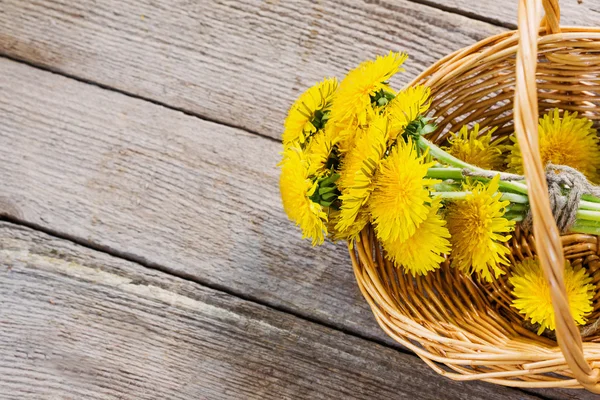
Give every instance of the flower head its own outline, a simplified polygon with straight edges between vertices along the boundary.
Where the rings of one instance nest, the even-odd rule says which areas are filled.
[[[332,153],[337,142],[331,129],[325,129],[314,134],[305,150],[306,157],[309,163],[309,169],[308,174],[311,176],[315,176],[320,177],[327,173],[333,166],[332,164],[332,157],[335,159],[336,155]]]
[[[426,178],[428,168],[434,165],[433,161],[429,163],[424,162],[425,156],[418,156],[416,147],[411,139],[406,142],[400,138],[397,145],[393,147],[388,156],[382,161],[374,180],[373,189],[369,202],[369,208],[378,238],[383,241],[403,241],[412,236],[417,228],[429,215],[430,189],[440,181]]]
[[[323,206],[312,201],[310,198],[317,188],[317,183],[309,178],[309,164],[300,149],[294,148],[289,148],[284,155],[284,159],[281,164],[280,189],[283,206],[288,218],[296,223],[301,229],[303,233],[303,238],[311,238],[313,245],[322,244],[327,233],[327,215]]]
[[[361,209],[367,201],[373,188],[372,180],[386,151],[388,135],[387,116],[383,115],[378,115],[366,131],[362,132],[356,139],[355,145],[347,154],[342,162],[338,184],[341,194],[340,198],[341,204],[339,218],[336,228],[342,235],[354,224]],[[363,226],[354,226],[354,230],[361,230]]]
[[[355,137],[365,131],[370,122],[384,105],[396,94],[389,86],[389,79],[398,72],[404,70],[400,67],[407,58],[406,53],[395,53],[391,52],[385,56],[379,56],[374,60],[369,60],[362,63],[356,68],[350,71],[342,81],[334,97],[331,109],[330,122],[335,128],[336,135],[339,139],[340,143],[339,147],[341,152],[347,152],[354,146]]]
[[[310,88],[303,93],[299,97],[290,109],[284,124],[283,143],[286,145],[297,142],[302,144],[312,135],[322,128],[325,123],[327,118],[328,110],[331,105],[334,93],[336,91],[338,83],[336,78],[328,78]]]
[[[358,212],[356,217],[352,223],[342,232],[339,231],[337,227],[340,220],[341,210],[330,210],[328,229],[331,239],[335,241],[340,240],[347,240],[352,244],[355,240],[359,240],[359,234],[369,222],[370,218],[369,213],[362,207]]]
[[[394,97],[388,104],[387,109],[390,120],[390,141],[394,141],[399,133],[403,131],[410,122],[414,120],[420,115],[425,114],[431,105],[430,94],[430,88],[422,85],[411,86],[403,90]]]
[[[471,131],[466,125],[461,128],[458,134],[449,139],[450,146],[443,148],[450,154],[461,160],[484,169],[498,170],[502,169],[504,162],[503,152],[506,147],[497,141],[492,144],[492,135],[496,128],[489,129],[484,133],[479,133],[479,124],[475,124]]]
[[[447,207],[446,219],[451,236],[452,252],[452,265],[470,273],[476,272],[487,281],[492,281],[492,276],[497,277],[505,272],[498,265],[508,264],[507,256],[509,249],[502,244],[509,240],[514,226],[514,221],[510,221],[503,217],[505,209],[509,202],[500,200],[502,195],[499,191],[499,177],[498,175],[489,182],[487,187],[480,182],[475,182],[470,193],[462,200],[454,202]]]
[[[388,81],[393,75],[402,70],[400,67],[408,57],[406,53],[397,53],[391,52],[385,56],[379,56],[374,60],[369,60],[362,63],[356,68],[350,71],[340,84],[339,88],[334,98],[331,113],[331,119],[339,123],[357,118],[360,125],[365,123],[365,110],[371,106],[373,96],[378,92],[382,90],[391,92]]]
[[[598,168],[600,168],[600,150],[595,130],[592,125],[592,121],[586,118],[577,118],[577,113],[570,113],[566,110],[561,118],[558,109],[553,109],[539,120],[538,132],[540,155],[544,165],[550,162],[561,165],[567,165],[576,169],[584,174],[589,180],[598,181]],[[516,140],[511,147],[511,153],[508,159],[509,167],[517,173],[523,173],[522,155],[518,144]]]
[[[415,232],[408,238],[404,240],[397,239],[389,240],[383,240],[382,244],[389,258],[397,265],[401,265],[407,273],[414,275],[423,275],[440,267],[440,263],[445,259],[443,255],[449,253],[451,248],[449,240],[450,234],[446,227],[446,223],[438,213],[441,204],[439,199],[434,199],[428,208],[426,217],[419,225]]]
[[[545,329],[555,330],[555,315],[551,300],[551,294],[550,287],[536,258],[528,258],[514,266],[509,282],[514,288],[512,292],[514,297],[512,305],[522,314],[534,324],[540,324],[538,334],[542,334]],[[564,275],[566,289],[569,306],[572,316],[578,324],[584,325],[586,321],[585,316],[593,311],[592,301],[595,291],[592,279],[582,266],[574,267],[566,260]]]

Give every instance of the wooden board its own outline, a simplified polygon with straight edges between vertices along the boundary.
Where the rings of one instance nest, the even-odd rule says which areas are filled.
[[[512,29],[516,29],[518,0],[480,0],[476,1],[468,0],[415,0],[416,2],[433,6],[445,10],[478,19],[486,21]],[[560,0],[561,14],[561,24],[567,26],[600,26],[600,2],[597,0]]]
[[[296,318],[132,263],[27,229],[0,222],[0,372],[0,396],[4,399],[244,399],[487,399],[535,399],[518,391],[482,383],[457,383],[438,376],[415,357]]]
[[[377,325],[355,282],[347,252],[343,244],[312,248],[283,213],[279,199],[277,162],[281,145],[273,141],[193,117],[136,99],[3,59],[0,63],[0,172],[0,209],[12,217],[76,238],[119,255],[142,261],[148,265],[216,287],[259,302],[378,340],[388,340]]]
[[[442,56],[502,30],[492,25],[405,0],[366,2],[355,0],[336,0],[316,2],[310,0],[284,1],[275,0],[195,1],[114,0],[98,2],[94,0],[33,2],[18,0],[3,0],[0,15],[0,53],[76,77],[150,99],[206,118],[276,138],[280,137],[285,112],[299,93],[327,75],[343,76],[347,70],[365,59],[394,50],[407,50],[412,57],[406,64],[407,72],[392,82],[399,87]]]

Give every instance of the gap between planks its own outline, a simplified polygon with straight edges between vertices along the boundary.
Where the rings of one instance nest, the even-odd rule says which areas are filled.
[[[67,241],[79,246],[120,259],[137,264],[145,268],[163,273],[228,295],[236,298],[269,308],[276,311],[288,314],[304,321],[320,325],[347,335],[396,350],[404,354],[416,357],[416,354],[403,347],[395,342],[387,342],[366,336],[352,330],[332,324],[324,320],[308,316],[291,309],[238,292],[224,286],[212,284],[182,271],[177,271],[163,265],[149,261],[141,257],[126,252],[120,251],[109,246],[103,246],[87,240],[50,229],[46,227],[4,214],[0,211],[0,222],[4,222],[23,227],[42,233],[54,238]]]
[[[406,0],[412,3],[423,5],[443,11],[462,16],[471,19],[501,27],[511,30],[515,30],[517,27],[516,23],[512,23],[496,18],[483,16],[483,15],[464,9],[442,3],[431,0]],[[515,11],[515,17],[516,15],[516,9]]]
[[[97,4],[89,0],[82,0],[78,5],[52,1],[28,4],[15,0],[8,0],[0,22],[5,28],[0,33],[0,50],[15,59],[23,59],[62,73],[119,90],[195,116],[278,139],[287,108],[302,90],[324,76],[341,76],[361,61],[391,49],[407,49],[412,56],[405,64],[407,72],[392,78],[393,87],[399,88],[423,68],[453,51],[513,26],[516,20],[517,0],[502,2],[494,0],[388,0],[380,1],[336,0],[322,4],[304,0],[293,3],[275,1],[245,0],[226,5],[219,1],[205,2],[192,5],[184,3],[166,7],[149,0],[130,0],[114,6]],[[587,0],[581,6],[574,0],[563,0],[561,4],[564,24],[595,24],[600,13],[595,1]]]
[[[123,95],[150,103],[174,111],[180,112],[183,114],[197,118],[204,121],[213,123],[240,130],[253,135],[272,141],[280,143],[278,139],[244,127],[236,125],[226,121],[220,121],[212,119],[208,116],[200,114],[191,110],[177,107],[146,96],[144,96],[95,81],[83,78],[60,70],[49,65],[46,65],[23,58],[14,57],[0,51],[0,59],[6,59],[44,71],[58,75],[86,84]]]
[[[118,2],[119,6],[101,5],[85,0],[76,5],[57,2],[37,3],[27,7],[17,0],[8,0],[4,17],[0,13],[0,25],[5,25],[5,32],[0,32],[0,49],[7,55],[45,65],[60,71],[161,101],[217,121],[224,121],[279,139],[281,134],[281,125],[288,107],[303,89],[326,76],[342,76],[365,59],[392,49],[408,51],[412,56],[405,64],[406,72],[392,78],[392,86],[399,88],[428,65],[452,51],[504,30],[496,26],[404,0],[384,1],[336,0],[322,4],[306,0],[294,2],[247,0],[230,3],[215,1],[190,4],[174,4],[171,8],[149,0],[133,0]]]

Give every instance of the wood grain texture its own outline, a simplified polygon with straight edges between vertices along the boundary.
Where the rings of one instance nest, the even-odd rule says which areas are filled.
[[[0,398],[5,399],[331,399],[515,399],[535,399],[518,391],[482,383],[457,383],[438,376],[415,357],[296,318],[138,265],[24,228],[0,222],[0,369]]]
[[[502,30],[495,26],[405,0],[372,1],[350,0],[313,1],[265,0],[156,1],[152,0],[105,1],[85,0],[77,1],[51,0],[39,1],[3,0],[0,15],[0,53],[166,104],[220,122],[279,138],[285,113],[299,93],[325,76],[343,76],[347,70],[365,59],[394,50],[407,50],[412,57],[406,64],[407,72],[392,82],[398,88],[440,57]]]
[[[249,298],[363,335],[392,343],[380,330],[356,285],[345,246],[329,244],[313,249],[283,213],[279,199],[277,162],[281,145],[271,140],[189,116],[155,105],[0,58],[0,172],[0,210],[9,215],[129,256],[213,286],[223,288]]]
[[[514,29],[517,21],[517,10],[518,0],[480,0],[476,1],[468,0],[416,0],[417,2],[434,6],[443,9],[479,18]],[[600,2],[597,0],[560,0],[561,12],[561,24],[568,26],[598,26],[600,23]]]

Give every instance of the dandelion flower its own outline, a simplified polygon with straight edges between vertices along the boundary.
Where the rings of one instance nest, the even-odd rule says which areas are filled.
[[[335,227],[339,232],[344,233],[354,224],[361,209],[368,199],[372,190],[372,179],[385,153],[388,138],[387,129],[387,116],[379,114],[370,126],[368,130],[363,132],[356,140],[355,146],[346,156],[343,161],[338,184],[341,194],[340,198],[341,202],[339,220]]]
[[[497,277],[505,272],[498,265],[508,264],[507,255],[510,251],[502,244],[510,239],[511,235],[507,234],[513,230],[514,222],[504,218],[505,208],[510,202],[500,200],[502,194],[498,192],[499,186],[499,177],[498,175],[489,182],[487,187],[480,182],[475,182],[470,193],[462,200],[454,202],[447,207],[446,219],[451,236],[452,254],[452,265],[457,267],[468,273],[476,272],[482,278],[487,281],[492,281],[493,277]]]
[[[522,314],[534,324],[539,324],[538,336],[546,329],[555,330],[555,316],[551,300],[550,287],[536,258],[528,258],[514,266],[509,282],[514,288],[512,292],[514,297],[512,305]],[[593,311],[592,301],[595,291],[592,279],[582,266],[574,267],[566,260],[564,275],[566,290],[570,311],[576,322],[583,326],[586,322],[585,316]]]
[[[309,144],[306,148],[305,151],[309,164],[309,170],[308,172],[309,176],[315,176],[320,177],[329,171],[332,166],[330,163],[333,151],[337,141],[331,129],[326,129],[318,132],[313,136]]]
[[[393,147],[387,158],[382,161],[374,180],[373,189],[369,202],[369,208],[378,238],[383,241],[403,241],[414,234],[419,224],[425,220],[429,213],[430,191],[434,185],[441,181],[425,178],[429,167],[434,166],[434,162],[424,163],[425,156],[418,156],[416,148],[412,140],[405,141],[400,138],[397,145]]]
[[[503,152],[505,147],[497,141],[492,144],[492,135],[496,127],[489,129],[484,133],[480,135],[479,128],[479,124],[475,124],[471,131],[466,125],[461,128],[458,134],[449,139],[450,146],[443,148],[450,154],[463,161],[481,168],[490,170],[499,170],[503,167],[504,161]]]
[[[328,232],[330,232],[330,236],[334,241],[341,240],[347,240],[351,242],[359,239],[359,234],[368,223],[370,219],[369,213],[362,207],[358,212],[358,213],[352,224],[350,224],[342,233],[336,228],[340,218],[340,210],[334,210],[330,211],[328,228]]]
[[[408,124],[419,116],[425,114],[429,108],[431,103],[430,97],[430,88],[422,85],[417,85],[405,89],[396,95],[390,102],[387,109],[391,124],[390,129],[390,141],[394,141],[397,135],[404,130]]]
[[[401,265],[406,272],[410,273],[414,276],[419,275],[423,275],[440,267],[440,263],[444,261],[444,255],[450,252],[451,246],[449,241],[450,235],[444,220],[438,213],[441,204],[439,199],[435,199],[428,208],[426,217],[411,236],[407,239],[402,241],[398,239],[392,240],[382,241],[382,244],[389,258],[397,265]]]
[[[372,101],[371,97],[381,90],[392,92],[388,81],[395,74],[400,71],[404,71],[400,67],[408,57],[406,53],[397,53],[391,52],[385,56],[379,56],[374,60],[369,60],[362,63],[356,68],[350,71],[344,79],[340,82],[339,88],[334,97],[331,113],[331,119],[337,122],[345,122],[357,116],[359,124],[365,124],[365,110],[370,107]]]
[[[354,148],[357,138],[361,136],[367,132],[371,123],[378,114],[374,109],[370,107],[365,110],[366,122],[360,126],[357,121],[347,123],[342,125],[332,122],[330,126],[338,143],[338,147],[341,153],[345,154]]]
[[[333,100],[329,122],[335,126],[336,133],[340,140],[340,151],[344,153],[350,150],[353,146],[356,136],[363,132],[377,113],[375,109],[380,107],[372,105],[380,100],[388,101],[395,93],[389,86],[389,79],[396,73],[404,70],[400,67],[407,58],[406,53],[395,53],[391,52],[385,56],[379,56],[374,60],[369,60],[362,63],[356,68],[350,71],[341,82]]]
[[[557,108],[540,118],[538,129],[540,154],[544,165],[550,162],[561,165],[567,165],[576,169],[584,174],[589,180],[598,181],[598,168],[600,168],[600,150],[595,130],[592,125],[592,121],[586,118],[577,118],[577,113],[570,113],[566,110],[561,118]],[[517,173],[523,173],[522,155],[516,141],[511,147],[511,153],[508,160],[509,167]]]
[[[328,78],[310,88],[301,95],[292,106],[289,111],[284,124],[283,142],[286,145],[297,142],[303,145],[306,139],[323,127],[327,117],[327,111],[331,105],[334,93],[337,88],[338,83],[336,78]]]
[[[307,161],[301,151],[295,148],[291,148],[285,152],[283,161],[281,164],[280,189],[283,206],[288,218],[296,223],[301,229],[303,233],[303,238],[312,238],[312,245],[322,244],[327,233],[327,226],[326,228],[327,216],[324,207],[310,200],[310,198],[317,188],[317,183],[310,179],[308,173],[309,166]]]

